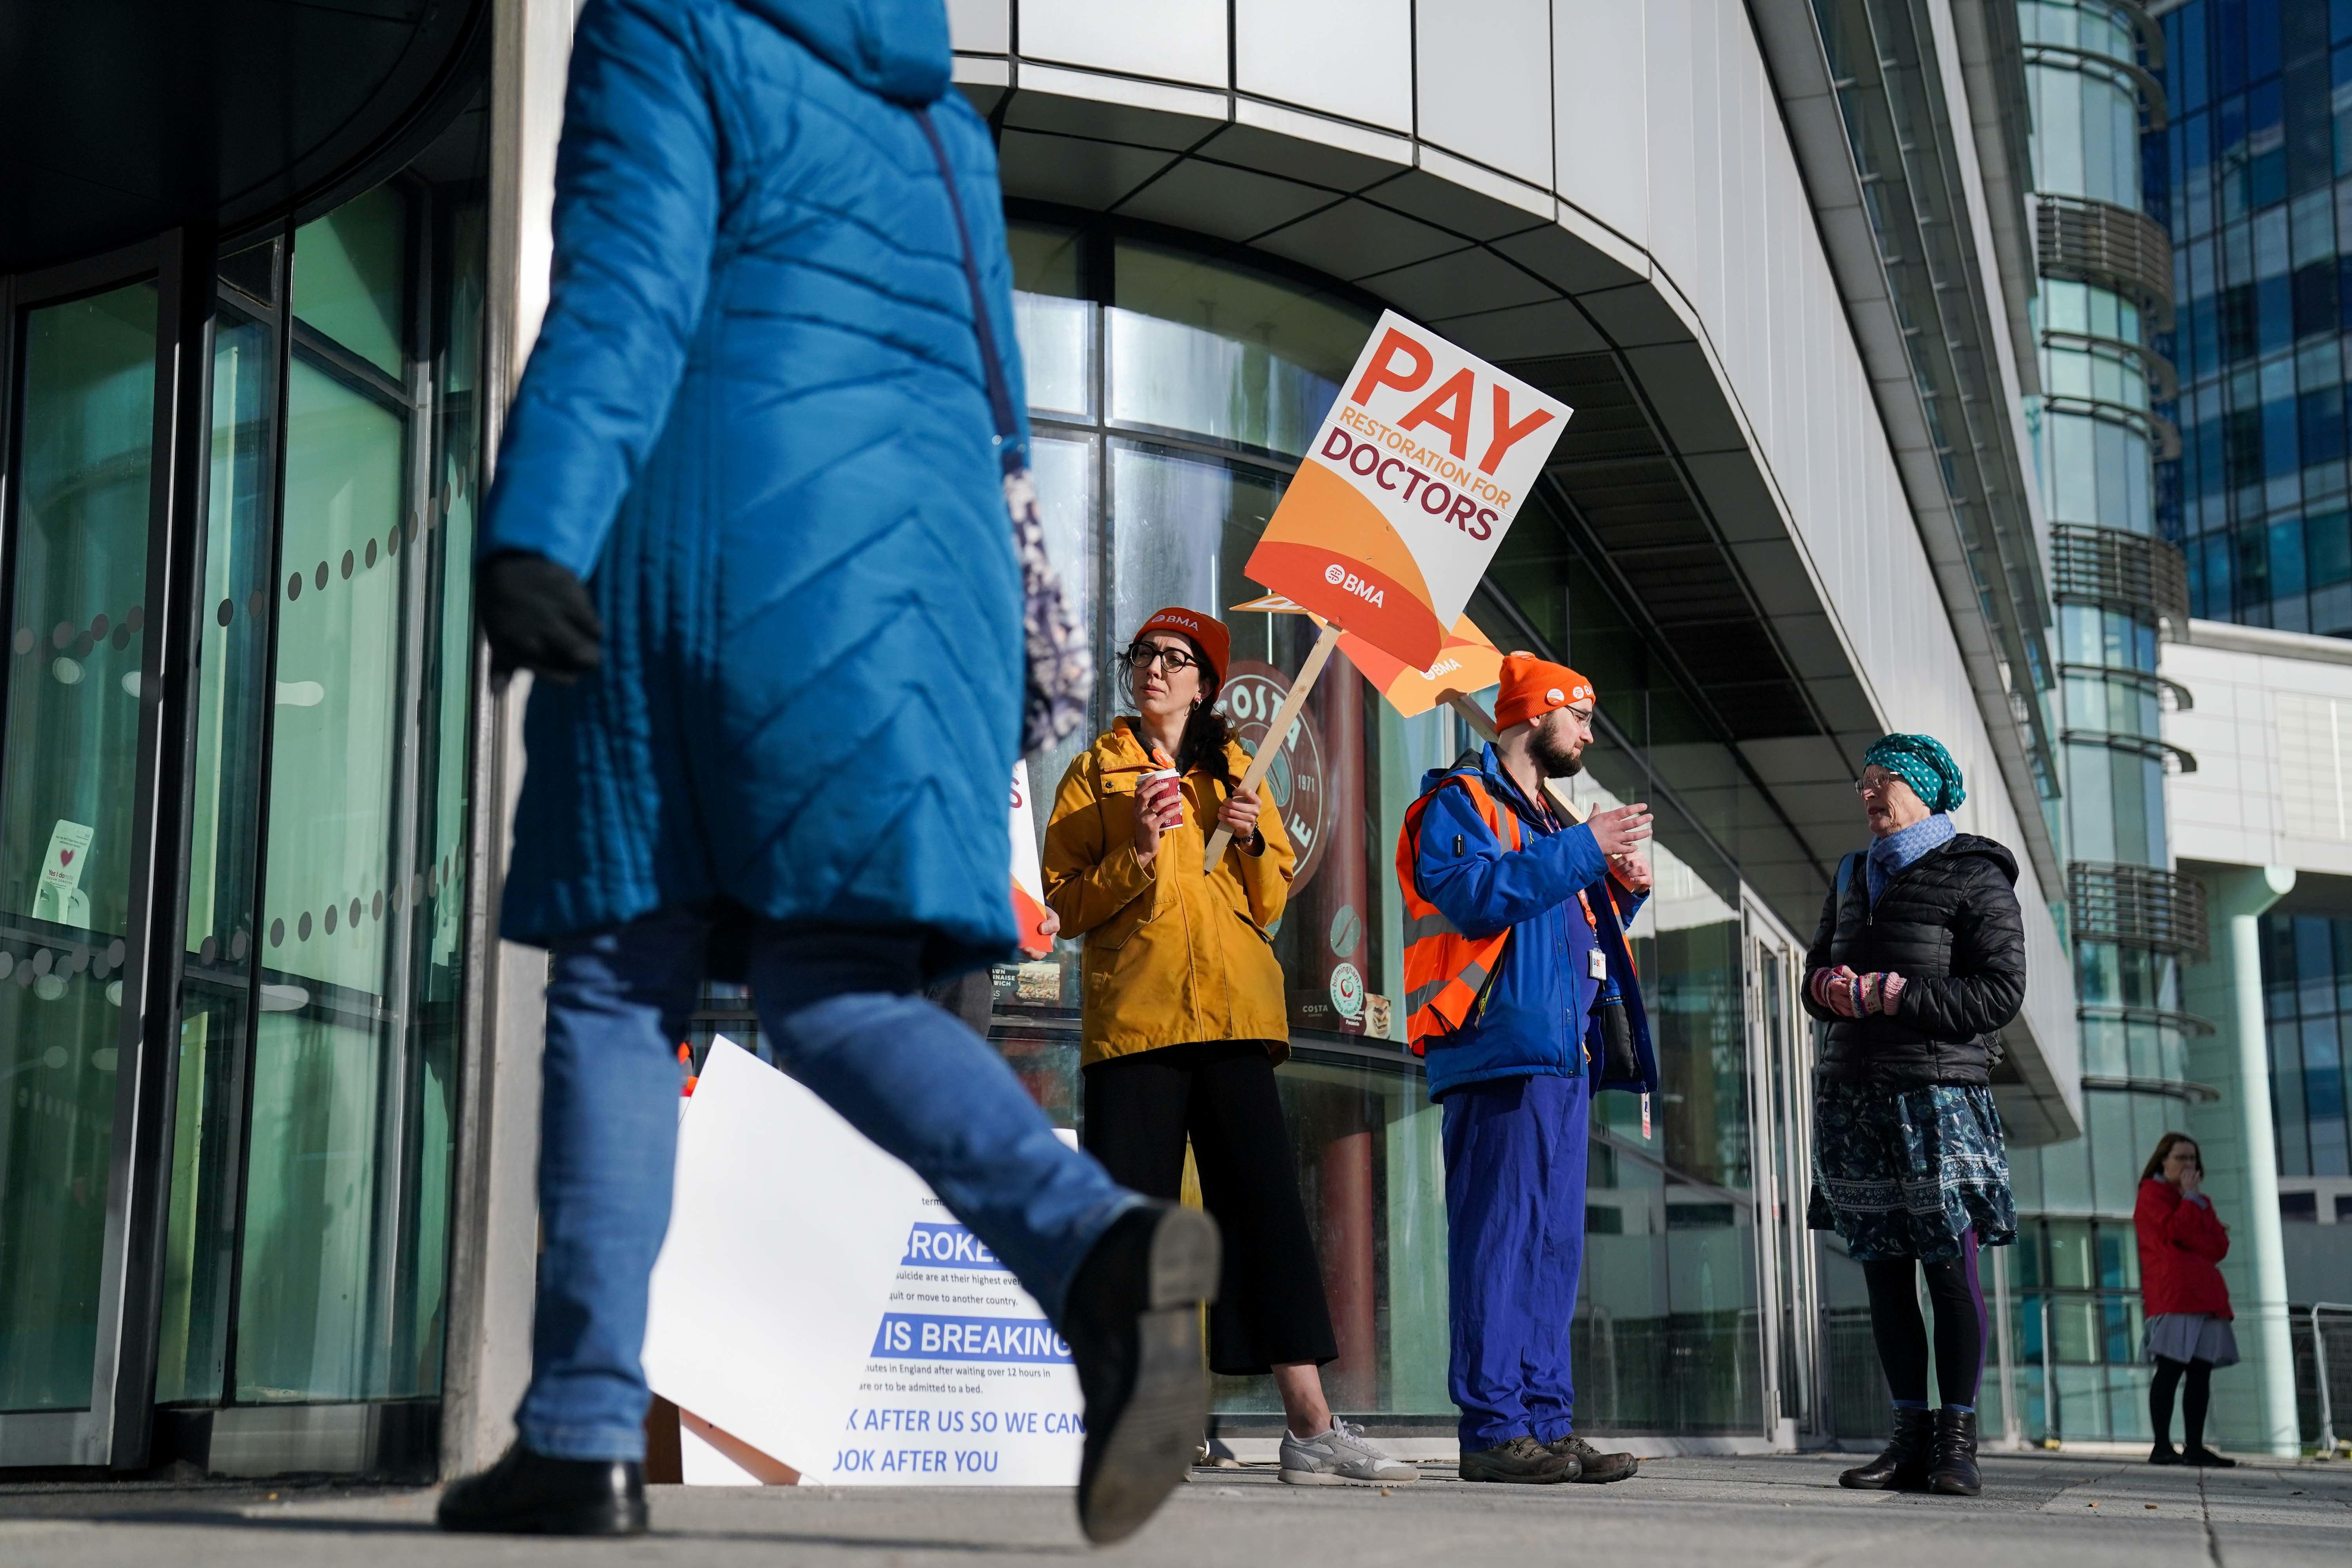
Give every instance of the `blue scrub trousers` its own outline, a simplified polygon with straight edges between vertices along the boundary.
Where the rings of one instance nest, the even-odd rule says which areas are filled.
[[[1458,1438],[1465,1452],[1492,1448],[1522,1435],[1549,1444],[1572,1431],[1573,1390],[1570,1351],[1584,1238],[1590,1079],[1544,1075],[1483,1081],[1452,1090],[1442,1100],[1451,1297],[1450,1392],[1461,1413]]]
[[[640,1364],[651,1274],[670,1215],[680,1083],[677,1049],[700,991],[711,924],[699,911],[675,910],[553,944],[548,996],[539,1184],[541,1241],[533,1338],[533,1378],[516,1416],[522,1442],[543,1456],[599,1460],[642,1459],[648,1394]],[[1111,1221],[1140,1199],[1113,1183],[1093,1158],[1063,1143],[1007,1064],[961,1021],[910,990],[919,977],[919,939],[904,933],[761,930],[750,940],[750,977],[763,1032],[778,1063],[877,1145],[907,1163],[1005,1262],[1056,1322],[1071,1277]]]

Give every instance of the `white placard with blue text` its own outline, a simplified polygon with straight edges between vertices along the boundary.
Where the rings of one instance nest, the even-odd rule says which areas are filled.
[[[804,1088],[722,1039],[710,1051],[681,1121],[673,1217],[654,1276],[644,1365],[653,1391],[738,1441],[796,1470],[810,1484],[1075,1485],[1083,1439],[1082,1396],[1066,1344],[1020,1283],[904,1164],[874,1146]],[[688,1441],[687,1480],[750,1479],[698,1442]]]

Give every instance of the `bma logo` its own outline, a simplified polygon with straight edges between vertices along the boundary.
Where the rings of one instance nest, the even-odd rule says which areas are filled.
[[[1384,590],[1358,577],[1335,562],[1327,567],[1325,576],[1328,584],[1339,587],[1376,607],[1384,607]]]

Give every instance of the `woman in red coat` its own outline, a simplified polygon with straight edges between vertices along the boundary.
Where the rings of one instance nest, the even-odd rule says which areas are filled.
[[[2202,1440],[2212,1370],[2238,1362],[2227,1288],[2217,1265],[2229,1253],[2229,1237],[2200,1189],[2203,1172],[2198,1144],[2182,1133],[2165,1133],[2144,1171],[2135,1211],[2146,1316],[2145,1350],[2158,1369],[2151,1386],[2150,1411],[2155,1439],[2150,1464],[2232,1467],[2235,1462],[2206,1449]],[[2168,1441],[2174,1393],[2186,1374],[2183,1450],[2175,1451]]]

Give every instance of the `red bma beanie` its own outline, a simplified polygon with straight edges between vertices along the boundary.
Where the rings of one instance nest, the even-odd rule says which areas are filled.
[[[1163,631],[1181,633],[1196,642],[1207,658],[1215,681],[1222,687],[1230,660],[1231,633],[1223,622],[1181,607],[1171,606],[1156,611],[1138,630],[1134,640],[1139,641],[1150,633]]]
[[[1499,692],[1494,720],[1498,732],[1539,718],[1561,707],[1598,699],[1591,683],[1579,673],[1564,666],[1539,659],[1530,654],[1515,651],[1502,662]]]

